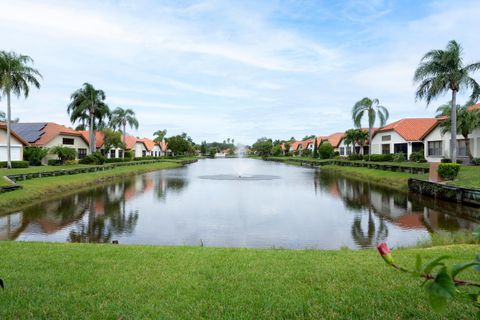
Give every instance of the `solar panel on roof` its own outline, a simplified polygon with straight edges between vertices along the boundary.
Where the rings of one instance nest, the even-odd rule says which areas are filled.
[[[44,123],[13,123],[12,126],[12,130],[24,139],[30,143],[32,143],[38,140],[43,133],[43,130],[47,123],[42,122]]]

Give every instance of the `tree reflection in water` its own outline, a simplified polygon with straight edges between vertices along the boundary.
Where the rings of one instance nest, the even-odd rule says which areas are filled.
[[[416,195],[393,191],[364,182],[344,177],[334,173],[317,170],[314,182],[315,190],[319,189],[341,199],[346,207],[355,214],[352,221],[351,232],[354,241],[358,246],[363,248],[370,247],[386,239],[389,233],[388,228],[389,224],[405,229],[421,229],[435,232],[439,230],[450,231],[455,231],[463,229],[468,229],[472,230],[478,225],[479,209],[462,205],[450,203]],[[366,225],[362,222],[364,218],[368,218]]]

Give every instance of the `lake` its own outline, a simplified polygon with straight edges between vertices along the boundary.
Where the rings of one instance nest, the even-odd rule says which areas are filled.
[[[473,231],[479,225],[480,209],[385,189],[317,169],[307,168],[250,159],[205,159],[177,169],[159,171],[121,179],[115,182],[38,204],[21,211],[0,217],[0,240],[75,242],[110,242],[117,239],[121,244],[139,244],[265,248],[317,249],[366,248],[374,246],[381,241],[387,241],[391,247],[416,245],[420,239],[428,239],[431,232]]]

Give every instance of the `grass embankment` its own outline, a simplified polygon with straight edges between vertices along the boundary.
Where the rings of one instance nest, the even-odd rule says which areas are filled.
[[[6,282],[6,289],[0,292],[0,318],[5,319],[270,319],[473,319],[476,311],[470,302],[454,301],[443,314],[435,313],[429,306],[420,280],[387,267],[374,249],[366,251],[275,250],[233,249],[209,248],[70,244],[4,242],[0,246],[0,277]],[[451,255],[453,263],[473,258],[478,251],[478,246],[458,245],[425,249],[404,249],[394,252],[396,262],[413,266],[417,252],[427,260],[445,254]],[[477,281],[479,277],[469,271],[461,275]]]
[[[76,192],[81,189],[107,182],[119,177],[139,174],[151,171],[178,167],[182,165],[181,161],[186,159],[181,159],[177,160],[168,160],[133,166],[120,166],[111,170],[60,176],[39,178],[18,182],[24,188],[14,191],[0,194],[0,214],[20,209],[34,202],[59,195],[64,195],[69,192]],[[73,169],[77,166],[57,166],[53,167],[34,167],[22,169],[14,169],[10,170],[4,169],[0,170],[0,175],[10,174],[33,172],[32,169],[42,171],[42,169],[47,170]]]
[[[461,168],[457,177],[454,181],[450,181],[446,183],[448,184],[458,186],[466,188],[480,188],[480,166],[461,166]]]

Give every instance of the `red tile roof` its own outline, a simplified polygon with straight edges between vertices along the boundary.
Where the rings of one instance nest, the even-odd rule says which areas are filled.
[[[103,132],[97,131],[96,130],[95,135],[96,148],[99,149],[103,146],[104,140],[104,136]],[[85,131],[79,131],[83,136],[85,140],[89,142],[89,131],[87,130],[83,130]]]
[[[327,136],[326,142],[327,140],[335,149],[339,145],[342,139],[345,135],[345,133],[343,132],[337,132]]]
[[[82,138],[88,145],[88,139],[85,139],[81,132],[66,127],[52,122],[48,122],[44,128],[42,129],[43,133],[38,140],[32,144],[39,145],[46,145],[52,140],[59,135],[76,136]]]
[[[379,129],[378,129],[376,133],[381,132],[394,131],[407,141],[419,141],[429,132],[435,127],[439,119],[435,118],[404,118],[389,124]]]
[[[467,111],[478,110],[480,111],[480,103],[477,103],[477,104],[470,106],[467,108],[469,110]]]

